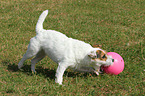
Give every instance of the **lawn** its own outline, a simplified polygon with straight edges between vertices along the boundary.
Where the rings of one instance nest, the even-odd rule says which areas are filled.
[[[93,96],[143,96],[145,93],[145,5],[145,0],[0,0],[0,66],[0,95],[15,96],[64,96],[86,96],[84,95]],[[69,37],[84,41],[92,45],[97,44],[102,45],[102,48],[108,51],[115,52],[119,53],[123,58],[125,62],[125,67],[123,72],[118,75],[110,75],[104,74],[97,76],[91,73],[79,73],[71,71],[70,69],[65,71],[63,84],[66,86],[60,86],[55,83],[55,72],[58,65],[52,61],[47,57],[38,63],[37,62],[36,68],[37,74],[33,74],[30,69],[30,59],[25,62],[22,70],[18,70],[17,65],[20,60],[25,52],[26,52],[29,41],[32,37],[36,35],[35,30],[35,26],[37,22],[38,18],[42,11],[47,10],[45,9],[49,9],[49,14],[46,19],[44,23],[44,29],[51,29],[59,31],[65,34]]]

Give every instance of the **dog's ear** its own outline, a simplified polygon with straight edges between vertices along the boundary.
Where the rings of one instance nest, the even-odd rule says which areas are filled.
[[[99,48],[97,47],[102,48],[102,45],[98,44],[94,44],[96,45],[92,45],[94,46],[92,47]]]
[[[96,51],[97,57],[97,58],[103,61],[106,61],[107,59],[106,54],[108,53],[106,51],[98,50]]]

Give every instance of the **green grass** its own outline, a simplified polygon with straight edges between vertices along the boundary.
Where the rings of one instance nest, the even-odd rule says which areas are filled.
[[[42,0],[1,0],[0,3],[0,56],[0,95],[20,96],[43,96],[41,95],[60,96],[64,95],[75,96],[79,95],[83,96],[85,95],[92,96],[143,96],[145,93],[145,38],[145,0]],[[27,49],[27,45],[29,44],[29,40],[35,35],[35,26],[39,16],[45,9],[49,9],[49,14],[46,19],[44,23],[44,29],[53,29],[61,32],[65,34],[69,37],[77,39],[84,41],[93,45],[97,43],[103,45],[103,49],[109,51],[113,51],[118,53],[124,58],[125,64],[125,68],[123,72],[117,76],[113,76],[105,74],[97,76],[89,73],[85,74],[73,72],[71,70],[67,70],[64,75],[64,82],[62,83],[66,86],[60,86],[54,83],[55,73],[57,66],[55,63],[48,58],[44,59],[36,65],[37,74],[33,74],[30,70],[30,60],[26,60],[24,68],[21,71],[17,69],[17,65],[20,60]]]

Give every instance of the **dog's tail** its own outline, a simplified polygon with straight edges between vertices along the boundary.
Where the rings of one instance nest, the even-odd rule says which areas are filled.
[[[38,35],[40,31],[41,32],[42,29],[43,31],[43,23],[45,19],[48,14],[48,10],[44,10],[46,11],[43,11],[41,15],[39,17],[38,21],[36,25],[36,32]]]

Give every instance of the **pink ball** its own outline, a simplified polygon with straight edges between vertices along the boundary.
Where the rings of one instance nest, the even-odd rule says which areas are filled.
[[[114,60],[114,63],[111,65],[107,67],[103,66],[102,69],[103,69],[105,73],[110,74],[112,74],[117,75],[123,71],[124,67],[124,61],[122,57],[117,53],[113,52],[108,52],[107,55],[111,55]]]

